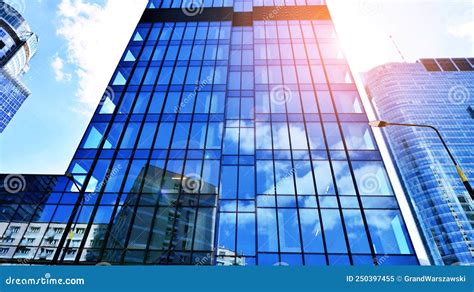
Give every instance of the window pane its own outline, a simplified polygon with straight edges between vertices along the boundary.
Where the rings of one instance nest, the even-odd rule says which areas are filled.
[[[363,113],[364,111],[363,106],[360,100],[359,95],[357,91],[333,91],[333,94],[337,109],[339,113]]]
[[[358,187],[361,195],[375,195],[389,196],[393,195],[393,193],[385,170],[382,162],[353,162],[353,166]]]
[[[207,149],[219,149],[221,148],[222,136],[222,129],[223,131],[222,123],[209,123],[208,128],[207,140],[206,145]]]
[[[292,149],[302,149],[300,150],[308,149],[308,146],[306,136],[306,131],[303,123],[291,123],[290,125],[291,143]]]
[[[293,175],[294,170],[290,161],[274,161],[275,166],[276,188],[277,194],[285,194],[294,195],[295,193]]]
[[[298,217],[296,209],[280,209],[278,211],[280,248],[281,252],[301,252],[300,237],[298,223]]]
[[[155,143],[154,148],[163,149],[167,149],[169,146],[173,129],[173,124],[171,123],[163,123],[163,121],[160,125]]]
[[[236,213],[220,213],[219,224],[219,237],[218,235],[219,246],[224,247],[229,250],[235,250],[235,245],[236,223]]]
[[[339,210],[332,210],[322,209],[321,213],[323,221],[327,250],[330,253],[346,253],[347,249],[341,220]]]
[[[239,187],[238,194],[239,192],[238,198],[241,199],[254,199],[255,197],[255,193],[254,172],[254,167],[252,166],[240,166],[239,169]]]
[[[303,240],[303,246],[305,252],[324,252],[323,242],[318,210],[312,209],[300,209],[299,212],[300,213],[301,229]]]
[[[151,148],[151,146],[157,126],[155,123],[145,123],[145,124],[140,135],[139,142],[137,148],[142,149],[147,149]]]
[[[324,124],[324,130],[325,128],[326,137],[329,149],[336,150],[340,150],[344,149],[344,147],[340,133],[338,123],[333,123],[327,122],[325,123]]]
[[[107,127],[107,123],[96,123],[91,125],[89,129],[85,139],[82,144],[81,148],[98,148],[99,145],[102,140],[104,133]]]
[[[125,133],[120,146],[121,149],[127,149],[134,148],[135,143],[140,126],[140,123],[131,122],[128,125]]]
[[[326,65],[326,69],[328,76],[329,82],[332,83],[352,83],[352,79],[351,78],[350,73],[346,65]]]
[[[349,150],[375,150],[375,143],[373,139],[371,131],[368,124],[364,123],[343,123],[342,125],[346,144]]]
[[[272,126],[273,137],[274,145],[274,149],[290,149],[289,139],[289,135],[287,125],[286,123],[273,123]]]
[[[307,123],[307,131],[309,136],[310,148],[313,150],[326,149],[325,145],[324,136],[322,131],[322,127],[320,123]]]
[[[263,161],[259,160],[258,162],[257,160],[257,193],[260,194],[274,194],[275,192],[274,180],[273,169],[273,162],[271,161]]]
[[[336,182],[339,196],[340,195],[354,195],[356,194],[353,182],[348,163],[347,161],[332,161],[334,172],[336,178]]]
[[[311,166],[309,162],[310,161],[298,161],[296,165],[295,166],[295,171],[296,186],[298,194],[299,195],[314,195],[315,191],[312,172],[311,170]]]
[[[408,240],[408,235],[400,213],[394,210],[367,210],[366,212],[367,221],[374,246],[374,248],[377,254],[409,254],[413,252],[412,248]]]
[[[266,209],[258,208],[257,211],[258,233],[258,251],[263,252],[278,252],[278,245],[276,215],[275,209]]]
[[[352,253],[371,253],[364,224],[362,218],[360,210],[343,210],[344,220],[346,226],[347,234],[349,241],[350,248]]]
[[[252,256],[255,255],[255,244],[256,240],[255,229],[255,213],[240,213],[238,216],[238,221],[237,254],[250,255]]]
[[[314,174],[316,179],[317,190],[318,194],[335,194],[335,190],[332,178],[330,166],[328,161],[313,161]]]
[[[215,208],[199,208],[196,223],[196,230],[194,238],[194,243],[193,250],[212,251],[214,244],[215,212]]]
[[[221,198],[226,199],[224,198],[234,199],[236,198],[237,192],[237,167],[235,166],[222,166],[221,181]]]

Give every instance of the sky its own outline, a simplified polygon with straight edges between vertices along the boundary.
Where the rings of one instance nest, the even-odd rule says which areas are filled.
[[[30,63],[31,70],[22,78],[32,94],[25,102],[0,137],[0,173],[47,174],[63,174],[73,155],[127,43],[146,5],[147,0],[6,0],[20,11],[40,38],[39,50]],[[354,73],[365,72],[378,65],[390,62],[403,62],[402,56],[408,62],[415,62],[418,58],[435,57],[474,57],[474,0],[327,0],[343,49]]]

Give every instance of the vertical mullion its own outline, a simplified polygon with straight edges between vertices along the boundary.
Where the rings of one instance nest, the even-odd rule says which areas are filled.
[[[349,153],[343,132],[341,123],[337,109],[335,105],[333,92],[332,87],[329,81],[328,74],[326,68],[325,61],[321,53],[321,50],[317,33],[314,31],[316,38],[316,43],[321,61],[322,67],[324,71],[326,80],[328,86],[332,104],[341,137],[341,140],[344,146],[344,150],[347,160],[351,176],[355,189],[366,233],[374,264],[377,265],[376,255],[374,247],[369,230],[368,225],[363,206],[362,201],[355,177],[351,159]],[[344,216],[343,214],[339,196],[338,194],[337,185],[336,185],[337,198],[339,206],[341,217],[342,226],[343,226],[347,243],[346,243],[348,250],[350,258],[350,262],[353,266],[353,260],[347,233],[346,229]],[[332,171],[334,172],[331,159],[331,163],[330,163]],[[334,28],[332,21],[330,25]],[[313,24],[311,27],[314,30]],[[351,79],[353,79],[351,73]]]

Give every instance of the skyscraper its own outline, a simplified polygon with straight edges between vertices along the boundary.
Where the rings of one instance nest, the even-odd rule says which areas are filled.
[[[30,94],[28,90],[22,83],[19,78],[28,70],[28,65],[30,60],[37,51],[38,43],[38,37],[31,30],[25,19],[10,5],[0,0],[0,132],[1,134],[10,121],[19,109],[22,104]]]
[[[41,263],[80,263],[208,265],[374,265],[419,264],[425,255],[408,209],[399,209],[405,197],[395,193],[370,128],[349,68],[337,45],[334,27],[328,10],[322,1],[275,3],[243,1],[218,1],[189,5],[184,2],[150,1],[131,39],[68,169],[67,184],[58,184],[51,193],[54,197],[34,220],[10,212],[0,224],[7,233],[21,221],[34,227],[39,223],[63,224],[54,252]],[[30,260],[36,261],[41,241],[31,242]],[[7,263],[15,260],[14,252],[0,258]],[[3,249],[16,249],[15,244],[2,244]]]
[[[375,109],[380,119],[398,123],[428,124],[434,126],[440,131],[450,150],[470,181],[474,181],[474,117],[472,109],[474,105],[474,59],[456,58],[458,59],[424,59],[412,64],[387,64],[373,69],[366,75],[366,84]],[[441,142],[433,130],[420,128],[386,127],[385,135],[407,192],[411,200],[434,263],[440,265],[474,264],[474,213],[472,200],[458,177],[456,170]]]

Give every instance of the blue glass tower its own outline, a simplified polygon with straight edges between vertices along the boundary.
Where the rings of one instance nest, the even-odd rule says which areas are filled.
[[[32,32],[25,19],[11,6],[2,1],[0,3],[0,132],[1,134],[10,121],[19,109],[22,104],[30,94],[28,90],[22,83],[20,78],[28,69],[29,62],[36,52],[38,45],[38,37]]]
[[[3,176],[6,198],[0,232],[8,235],[9,243],[1,243],[5,263],[21,259],[39,263],[92,264],[103,262],[114,264],[235,265],[368,265],[419,264],[412,240],[415,234],[409,234],[398,203],[347,64],[337,47],[335,32],[328,9],[321,1],[276,3],[225,0],[187,5],[178,1],[150,1],[131,39],[64,177],[55,178],[53,188],[31,215],[15,211],[20,206],[31,205],[29,177]],[[22,186],[14,197],[8,194],[8,183],[15,178]],[[37,232],[29,240],[22,241],[23,232],[31,235],[31,227]]]
[[[474,180],[474,103],[474,59],[457,58],[459,59],[423,59],[413,64],[388,64],[373,69],[367,75],[367,87],[374,106],[380,118],[391,122],[402,123],[426,124],[434,126],[440,131],[450,150],[470,181]],[[417,216],[419,224],[434,263],[438,265],[474,264],[474,221],[473,202],[457,175],[456,170],[441,142],[434,131],[420,128],[388,127],[385,133],[400,174]]]

